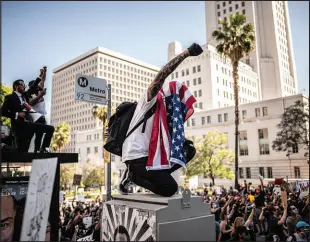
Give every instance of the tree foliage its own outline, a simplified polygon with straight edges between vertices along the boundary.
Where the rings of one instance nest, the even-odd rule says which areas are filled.
[[[245,15],[237,13],[238,14],[231,14],[227,21],[226,19],[220,20],[220,27],[212,32],[212,36],[218,43],[216,49],[219,54],[224,57],[225,61],[227,57],[230,59],[232,66],[232,70],[234,85],[234,93],[235,115],[235,135],[236,133],[235,142],[235,187],[238,188],[238,156],[239,132],[238,128],[239,124],[239,99],[238,70],[239,62],[244,56],[249,56],[254,49],[255,45],[254,26],[250,23],[246,23],[246,19]]]
[[[0,102],[0,106],[1,108],[4,101],[5,97],[5,96],[11,94],[13,92],[13,88],[11,88],[7,86],[1,84]],[[11,127],[10,119],[6,117],[1,116],[1,120],[2,124],[6,126]]]
[[[96,105],[96,106],[93,107],[93,116],[94,118],[98,118],[104,124],[103,127],[103,133],[105,134],[103,142],[103,144],[105,144],[107,139],[106,132],[106,130],[108,126],[108,115],[107,108],[105,107],[100,107]],[[110,157],[109,152],[108,152],[105,150],[103,150],[104,154],[104,159],[107,163],[108,162],[110,161]]]
[[[75,168],[74,164],[61,164],[60,167],[60,184],[61,188],[63,186],[67,187],[71,185],[73,182],[73,177],[75,173]]]
[[[276,138],[273,142],[272,147],[275,151],[286,151],[289,155],[292,151],[294,146],[297,146],[300,151],[303,147],[307,151],[304,153],[305,157],[309,157],[309,104],[298,100],[292,105],[285,109],[285,110],[281,117],[281,122],[276,126],[280,130],[277,134]]]
[[[234,158],[234,153],[230,149],[226,148],[227,139],[227,135],[217,132],[219,131],[215,131],[206,134],[199,142],[196,146],[196,150],[197,152],[195,158],[188,164],[186,172],[186,177],[191,177],[196,175],[208,177],[212,180],[213,186],[215,183],[215,178],[226,178],[231,179],[234,177],[233,172],[226,166],[232,165]]]
[[[55,129],[51,143],[51,147],[53,150],[54,151],[60,151],[70,140],[70,134],[71,128],[67,123],[63,123],[59,125],[58,125]]]
[[[89,187],[96,184],[103,185],[104,185],[105,181],[104,174],[104,168],[99,166],[95,166],[88,174],[85,174],[85,179],[83,179],[83,182],[86,187]]]

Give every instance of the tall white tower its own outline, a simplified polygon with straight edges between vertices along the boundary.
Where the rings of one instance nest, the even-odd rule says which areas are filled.
[[[295,64],[289,17],[288,6],[286,1],[205,1],[207,43],[216,45],[215,40],[212,39],[212,32],[219,27],[219,19],[227,18],[230,14],[239,12],[246,15],[247,22],[254,24],[256,40],[256,47],[250,58],[245,62],[252,66],[259,76],[261,87],[261,95],[263,100],[296,94],[298,89],[297,84],[297,76]]]

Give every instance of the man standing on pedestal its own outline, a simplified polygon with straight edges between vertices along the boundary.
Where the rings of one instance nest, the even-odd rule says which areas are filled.
[[[170,149],[174,142],[181,140],[181,134],[174,138],[174,133],[184,128],[183,123],[193,112],[192,104],[197,100],[188,92],[187,87],[177,82],[169,83],[169,87],[164,90],[162,88],[166,78],[188,57],[200,55],[203,51],[199,44],[194,43],[186,50],[167,63],[160,71],[145,93],[143,93],[137,105],[129,126],[128,132],[142,120],[147,112],[156,104],[156,112],[146,121],[127,137],[122,147],[122,159],[125,163],[127,168],[123,174],[119,187],[120,194],[128,194],[128,189],[133,183],[149,190],[156,194],[167,197],[174,195],[177,191],[178,185],[171,175],[171,173],[185,165],[180,163],[173,157],[173,153]],[[184,153],[186,157],[186,163],[194,157],[195,153],[195,149],[191,141],[185,139],[184,143],[182,142],[177,149],[184,148],[180,156]],[[175,117],[175,113],[168,113],[174,105],[180,112],[179,107],[183,107],[180,117],[181,122],[178,127],[174,127],[174,119],[178,119],[179,116]],[[166,107],[166,102],[170,97],[166,96],[167,92],[171,95],[171,102],[172,106]],[[163,129],[172,133],[171,137],[166,137]],[[174,118],[168,122],[170,127],[164,127],[170,117]],[[169,164],[163,165],[163,160],[168,160]],[[165,140],[171,139],[169,145]],[[172,159],[177,162],[171,164]],[[157,164],[157,159],[162,163]],[[183,136],[184,140],[184,133],[180,131]]]

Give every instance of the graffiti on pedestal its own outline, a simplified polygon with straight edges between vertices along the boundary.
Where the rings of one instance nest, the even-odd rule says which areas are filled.
[[[104,204],[102,216],[101,227],[101,241],[156,241],[156,234],[155,213],[151,211],[143,210],[134,208],[126,207],[122,205],[116,205]]]

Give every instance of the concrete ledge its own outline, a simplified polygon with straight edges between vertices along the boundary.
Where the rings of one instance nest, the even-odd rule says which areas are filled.
[[[61,163],[77,163],[78,161],[78,154],[76,153],[46,153],[42,154],[38,153],[39,154],[31,153],[11,152],[1,152],[1,161],[3,162],[16,163],[32,163],[33,158],[34,159],[41,159],[52,158],[57,157],[60,164]]]

